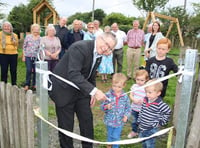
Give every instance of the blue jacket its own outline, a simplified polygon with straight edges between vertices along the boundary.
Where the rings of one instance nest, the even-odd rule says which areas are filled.
[[[127,94],[124,94],[124,90],[122,93],[119,97],[116,97],[113,90],[111,88],[106,94],[106,95],[109,100],[107,100],[103,101],[101,105],[101,109],[105,112],[104,121],[105,124],[109,126],[115,127],[119,127],[124,125],[124,122],[122,120],[124,116],[130,117],[131,111],[130,100]],[[112,109],[108,110],[109,109],[105,109],[105,105],[109,104],[110,102],[112,105]]]

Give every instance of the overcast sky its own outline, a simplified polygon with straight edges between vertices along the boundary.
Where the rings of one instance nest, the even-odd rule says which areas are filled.
[[[141,11],[140,11],[132,4],[132,0],[95,0],[94,1],[95,1],[95,9],[99,8],[104,10],[104,12],[108,14],[112,12],[119,12],[127,16],[134,16],[136,17],[141,16],[145,16],[145,14]],[[58,0],[53,0],[54,5],[56,10],[60,16],[69,16],[77,12],[87,12],[92,11],[93,2],[93,0]],[[22,3],[26,5],[28,2],[28,0],[1,0],[1,2],[6,3],[9,5],[6,7],[2,7],[1,5],[0,9],[1,13],[3,13],[7,14],[11,11],[14,6],[18,6],[21,2]],[[184,0],[169,0],[169,3],[166,5],[169,7],[179,6],[183,6],[184,4]],[[197,2],[200,0],[187,0],[187,10],[192,11],[191,7],[191,3],[193,2]]]

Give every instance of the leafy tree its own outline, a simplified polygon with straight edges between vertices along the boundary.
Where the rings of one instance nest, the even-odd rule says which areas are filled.
[[[71,24],[73,21],[74,20],[76,19],[84,21],[86,23],[91,22],[92,18],[91,19],[92,15],[92,10],[91,12],[87,12],[83,13],[78,12],[73,15],[72,14],[69,18],[68,16],[68,24]],[[94,19],[95,19],[99,20],[102,25],[103,19],[106,15],[104,11],[101,9],[96,9],[94,13]]]
[[[108,15],[104,18],[103,23],[104,26],[109,25],[109,26],[116,22],[117,24],[118,22],[119,29],[120,29],[126,32],[130,29],[132,28],[132,21],[136,18],[132,17],[127,17],[124,15],[120,13],[116,13],[114,12]]]
[[[29,16],[30,15],[27,15],[29,10],[27,8],[24,4],[20,4],[19,6],[15,6],[10,13],[8,17],[8,19],[11,23],[13,25],[14,31],[15,33],[19,34],[20,32],[24,32],[28,30],[30,26],[31,22],[29,19],[30,19]]]
[[[94,20],[99,20],[102,25],[103,23],[103,19],[105,18],[106,14],[102,9],[96,9],[94,13]],[[91,11],[91,13],[92,13],[92,12]],[[91,16],[92,16],[92,15],[91,14]]]
[[[0,2],[0,7],[6,7],[8,5],[5,3]],[[0,12],[0,19],[1,19],[5,18],[5,14],[4,14]]]
[[[161,14],[165,14],[164,15],[173,17],[178,19],[179,21],[180,28],[182,32],[182,36],[183,38],[189,35],[188,32],[189,34],[188,30],[189,20],[190,19],[188,14],[186,12],[183,6],[179,6],[177,7],[169,8],[165,11],[161,12]],[[169,35],[169,38],[173,41],[171,42],[178,43],[180,42],[178,32],[177,26],[178,25],[174,24],[172,29]],[[166,34],[170,25],[170,20],[165,20],[167,19],[160,18],[161,22],[162,22],[162,26],[161,30],[164,35]],[[176,45],[174,45],[174,46],[178,46]],[[178,45],[179,46],[179,43]]]
[[[139,9],[146,10],[144,11],[150,12],[155,10],[159,8],[164,8],[164,7],[169,0],[133,0],[133,5],[134,5]]]

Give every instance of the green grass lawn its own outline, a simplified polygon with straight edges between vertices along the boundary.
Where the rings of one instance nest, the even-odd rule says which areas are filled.
[[[93,111],[95,123],[95,140],[104,141],[106,141],[106,131],[105,126],[103,122],[103,117],[104,113],[100,110],[100,102],[97,102],[94,108],[92,109]],[[173,76],[169,81],[168,87],[164,101],[168,104],[170,105],[171,109],[173,109],[173,107],[175,99],[175,94],[177,78]],[[25,81],[26,70],[24,61],[23,63],[21,57],[22,53],[22,51],[20,48],[19,52],[19,56],[17,74],[17,85],[22,88]],[[111,78],[107,83],[103,83],[102,84],[101,79],[99,75],[97,78],[97,87],[105,92],[108,91],[111,86]],[[166,147],[167,139],[167,134],[158,138],[157,137],[156,147]],[[125,126],[123,129],[121,139],[127,139],[128,134],[131,130],[131,121],[129,121]],[[179,55],[179,49],[172,49],[168,55],[170,57],[177,63]],[[55,109],[53,103],[49,103],[49,117],[55,117]],[[122,144],[121,148],[139,148],[141,147],[141,143],[137,143],[139,144],[123,145]],[[123,73],[127,74],[126,73],[126,47],[125,46],[124,50],[124,54]],[[129,80],[131,81],[128,81],[126,86],[125,89],[126,92],[130,90],[130,88],[134,82],[132,81],[134,80]],[[166,127],[172,126],[172,121],[165,126]],[[99,146],[100,148],[107,147],[102,145],[103,146]],[[142,59],[141,62],[142,64]]]

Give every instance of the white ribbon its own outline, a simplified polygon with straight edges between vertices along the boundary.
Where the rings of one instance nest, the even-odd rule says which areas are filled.
[[[138,89],[144,88],[148,86],[150,86],[159,82],[161,82],[170,78],[184,73],[184,71],[183,70],[179,70],[177,73],[171,74],[164,77],[158,79],[152,82],[146,84],[142,86],[137,88]],[[131,91],[133,90],[130,91],[124,94],[126,94],[133,92]]]
[[[162,135],[168,132],[175,127],[170,127],[159,131],[148,137],[140,138],[136,138],[123,140],[111,142],[104,142],[98,141],[84,137],[79,135],[63,129],[56,126],[45,119],[42,116],[39,111],[39,107],[38,109],[34,109],[34,112],[35,116],[36,116],[42,120],[46,123],[53,127],[67,136],[72,137],[70,138],[76,139],[78,140],[92,143],[97,144],[111,145],[116,144],[120,145],[125,144],[131,144],[141,142],[144,140],[145,140],[155,137]]]
[[[42,74],[43,74],[43,82],[42,83],[44,88],[51,91],[52,89],[52,83],[50,79],[49,80],[49,75],[53,75],[54,76],[60,80],[63,81],[68,84],[79,90],[81,90],[77,87],[79,86],[77,86],[72,82],[61,77],[55,74],[50,71],[48,71],[36,68],[36,72]],[[50,84],[49,88],[48,86],[48,81]]]

